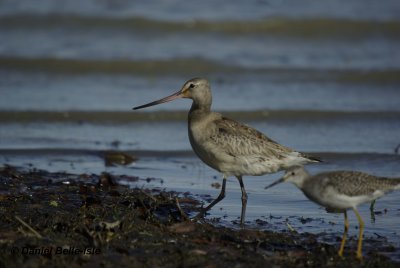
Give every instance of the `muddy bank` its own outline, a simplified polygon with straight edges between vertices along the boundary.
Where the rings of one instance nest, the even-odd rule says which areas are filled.
[[[161,267],[262,267],[272,266],[281,267],[391,267],[400,266],[386,257],[372,252],[365,252],[365,258],[361,263],[356,259],[353,248],[346,248],[344,259],[337,257],[337,247],[317,242],[317,236],[308,234],[295,234],[253,230],[234,230],[222,227],[217,227],[210,222],[193,223],[185,220],[186,215],[194,214],[199,208],[199,203],[187,193],[168,192],[145,189],[131,189],[117,184],[119,178],[106,174],[84,174],[76,175],[61,173],[52,173],[36,170],[23,170],[6,166],[0,169],[0,267],[11,267],[22,266],[37,267],[46,265],[61,266],[100,266]],[[137,180],[140,178],[123,176],[123,180]]]

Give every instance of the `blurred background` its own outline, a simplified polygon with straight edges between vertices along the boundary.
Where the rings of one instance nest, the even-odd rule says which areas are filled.
[[[134,107],[176,92],[190,78],[200,76],[210,79],[213,92],[213,109],[242,122],[252,125],[280,143],[323,158],[326,163],[308,167],[311,172],[338,169],[355,169],[383,176],[400,176],[400,158],[395,148],[400,144],[400,2],[396,0],[374,1],[367,0],[299,1],[270,0],[232,1],[195,1],[59,0],[0,0],[0,163],[73,173],[106,171],[117,174],[160,178],[146,186],[189,191],[200,196],[218,194],[211,184],[218,181],[221,175],[202,164],[193,154],[187,137],[186,114],[191,102],[183,100],[150,108],[139,112],[130,110]],[[292,219],[291,224],[300,230],[315,232],[327,231],[342,232],[342,225],[333,225],[329,222],[342,222],[342,215],[327,214],[309,201],[292,185],[283,185],[269,191],[260,190],[281,174],[246,179],[245,183],[249,194],[248,221],[253,221],[263,215],[274,215],[272,228],[285,228],[283,221]],[[400,210],[398,196],[394,194],[377,203],[378,212],[384,209],[390,212],[377,214],[377,223],[371,221],[366,235],[380,234],[389,236],[400,245]],[[234,178],[229,181],[227,199],[211,212],[213,216],[222,216],[230,220],[240,215],[240,191]],[[104,165],[104,154],[109,151],[125,152],[138,159],[128,165],[110,167]],[[318,219],[305,224],[297,218]],[[362,213],[369,218],[368,205]],[[356,220],[351,217],[351,224],[356,225]]]
[[[179,89],[185,81],[195,76],[204,76],[210,80],[214,95],[214,110],[230,112],[253,112],[239,115],[281,142],[305,151],[375,152],[391,154],[400,141],[399,113],[400,109],[400,3],[396,0],[388,0],[383,2],[362,0],[321,2],[312,0],[292,1],[205,1],[198,3],[177,0],[159,1],[91,0],[82,1],[38,0],[33,2],[29,0],[12,1],[2,0],[0,4],[0,109],[1,115],[0,148],[52,148],[107,149],[116,140],[120,149],[161,150],[190,150],[183,121],[191,104],[184,100],[148,109],[148,113],[159,111],[183,111],[183,114],[164,114],[163,121],[150,124],[147,117],[138,118],[140,113],[131,111],[132,107],[162,97]],[[161,145],[156,137],[167,128],[169,134]],[[144,123],[131,125],[141,118]]]

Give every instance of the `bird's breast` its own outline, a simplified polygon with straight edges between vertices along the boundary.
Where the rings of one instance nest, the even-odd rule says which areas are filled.
[[[213,139],[218,133],[218,128],[215,122],[222,116],[216,113],[210,113],[200,116],[195,116],[189,117],[188,128],[188,132],[190,143],[194,151],[199,158],[206,164],[212,168],[224,173],[226,173],[226,165],[232,162],[232,159],[226,159],[228,158],[232,158],[232,156],[227,156],[220,146],[217,145]]]

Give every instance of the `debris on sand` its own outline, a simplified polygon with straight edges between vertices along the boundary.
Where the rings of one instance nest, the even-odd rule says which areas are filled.
[[[339,259],[335,246],[319,243],[314,235],[251,230],[235,230],[223,227],[217,227],[205,222],[191,222],[186,216],[199,209],[199,203],[186,195],[162,191],[155,191],[144,189],[131,189],[117,184],[118,178],[113,178],[112,183],[104,183],[104,174],[96,175],[75,175],[34,170],[28,171],[6,166],[0,169],[0,239],[0,267],[14,267],[18,266],[41,267],[48,265],[55,266],[93,266],[114,267],[119,266],[142,267],[218,267],[231,266],[256,267],[394,267],[400,265],[382,255],[369,253],[361,263],[351,254]]]

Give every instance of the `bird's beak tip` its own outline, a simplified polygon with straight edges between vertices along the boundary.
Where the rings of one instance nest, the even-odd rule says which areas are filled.
[[[264,189],[268,189],[274,186],[283,182],[284,180],[285,179],[281,178],[276,181],[265,187]]]
[[[131,109],[136,110],[152,106],[167,102],[184,97],[184,96],[181,91],[179,91],[173,94],[156,101],[155,101],[139,106],[134,107]]]

